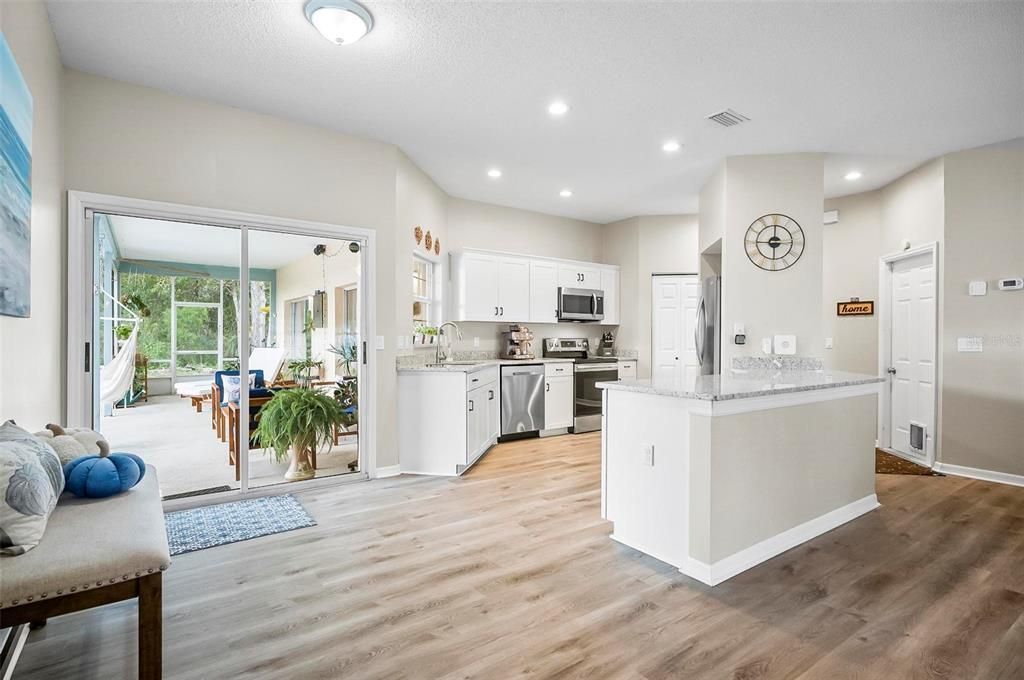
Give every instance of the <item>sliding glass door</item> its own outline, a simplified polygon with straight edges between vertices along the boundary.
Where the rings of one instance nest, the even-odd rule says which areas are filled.
[[[363,340],[364,242],[314,236],[284,229],[205,224],[89,211],[92,280],[91,331],[85,354],[92,426],[102,432],[115,450],[135,452],[157,468],[164,497],[192,496],[345,475],[362,476],[364,448],[359,427],[362,410]]]

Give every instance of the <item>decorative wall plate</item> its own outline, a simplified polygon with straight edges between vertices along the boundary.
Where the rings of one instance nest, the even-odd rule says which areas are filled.
[[[433,239],[430,230],[427,230],[425,235],[424,240],[425,247],[428,252],[432,249]]]
[[[434,251],[435,255],[439,255],[440,253],[440,240],[435,238],[434,243]]]
[[[756,266],[767,271],[779,271],[789,268],[798,261],[804,250],[805,243],[803,230],[796,221],[786,215],[775,213],[770,213],[757,218],[748,228],[744,239],[745,251],[751,262]]]
[[[414,228],[414,235],[417,246],[421,243],[423,236],[423,231],[420,225]]]

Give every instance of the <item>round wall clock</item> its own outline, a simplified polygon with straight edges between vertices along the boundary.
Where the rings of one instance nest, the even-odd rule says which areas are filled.
[[[791,218],[782,214],[772,213],[761,216],[749,226],[745,236],[745,251],[751,262],[758,267],[767,271],[780,271],[791,267],[802,255],[804,248],[804,234],[799,224]]]

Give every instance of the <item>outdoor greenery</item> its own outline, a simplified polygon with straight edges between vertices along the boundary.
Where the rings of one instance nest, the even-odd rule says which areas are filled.
[[[211,277],[189,276],[168,276],[145,273],[125,272],[120,275],[121,302],[143,317],[138,340],[138,351],[151,360],[151,376],[163,372],[164,367],[169,368],[171,356],[172,280],[174,287],[174,298],[180,302],[221,303],[221,280]],[[217,308],[200,308],[179,309],[177,324],[178,350],[217,350]],[[224,358],[238,360],[238,280],[224,280],[223,303]],[[251,298],[256,309],[252,332],[253,346],[264,346],[269,326],[270,283],[252,282]],[[213,372],[216,368],[216,355],[199,355],[179,354],[177,370],[178,374]]]
[[[308,460],[309,454],[318,450],[324,445],[333,442],[335,428],[345,424],[345,415],[339,402],[330,396],[316,390],[301,388],[278,390],[272,399],[260,409],[257,419],[256,439],[260,447],[270,450],[276,462],[281,462],[289,459],[289,447],[293,447],[297,460]]]

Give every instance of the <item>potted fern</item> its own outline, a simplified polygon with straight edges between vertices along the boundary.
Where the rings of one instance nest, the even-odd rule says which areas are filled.
[[[305,480],[315,477],[316,472],[312,463],[318,450],[326,443],[333,442],[336,428],[344,422],[345,416],[339,403],[330,396],[316,390],[297,388],[277,391],[272,399],[262,407],[257,417],[256,438],[259,446],[272,452],[275,462],[291,461],[284,478],[289,481]]]

